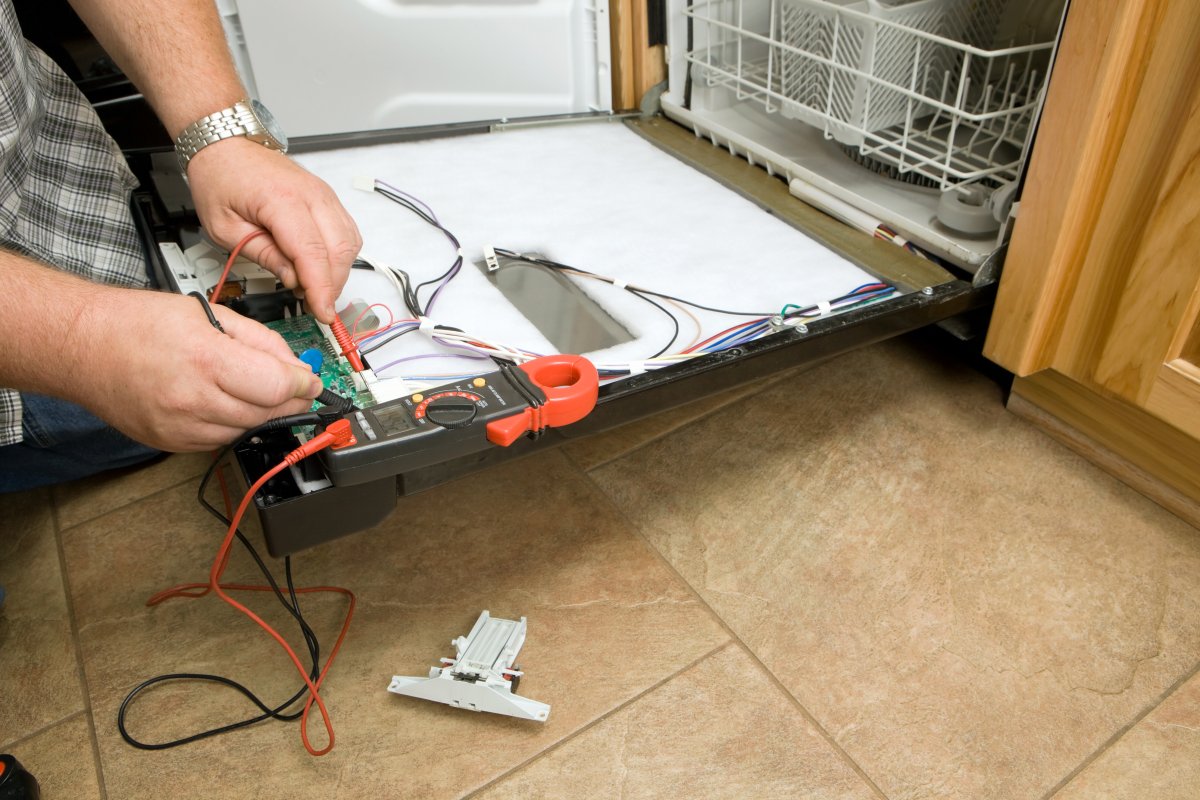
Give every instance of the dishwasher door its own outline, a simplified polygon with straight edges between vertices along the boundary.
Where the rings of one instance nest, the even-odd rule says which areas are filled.
[[[633,131],[630,138],[651,143],[653,152],[666,151],[671,165],[716,181],[715,190],[749,204],[752,213],[802,231],[809,239],[897,291],[886,299],[838,313],[827,313],[736,346],[603,383],[595,410],[585,420],[506,447],[491,447],[464,455],[448,455],[444,460],[366,484],[343,488],[320,482],[321,476],[280,475],[281,483],[259,493],[254,500],[270,552],[279,557],[376,524],[394,511],[398,499],[470,473],[560,443],[566,439],[600,432],[799,365],[809,364],[985,306],[991,301],[991,287],[978,287],[933,261],[916,256],[891,243],[867,236],[804,204],[796,202],[785,183],[662,117],[575,124],[580,139],[594,126]],[[162,245],[186,244],[194,233],[195,220],[180,208],[179,185],[163,174],[171,154],[144,152],[131,155],[131,164],[143,179],[134,204],[161,287],[176,286],[174,267],[164,259]],[[237,456],[245,482],[253,481],[295,444],[289,433],[279,440],[239,446]],[[319,137],[300,142],[298,158],[346,143],[343,137]],[[445,146],[468,145],[478,151],[478,138],[448,137]],[[266,322],[277,313],[269,303],[250,312]],[[398,131],[391,138],[410,139],[412,131]],[[484,364],[481,373],[495,368]],[[673,234],[663,231],[664,242]]]

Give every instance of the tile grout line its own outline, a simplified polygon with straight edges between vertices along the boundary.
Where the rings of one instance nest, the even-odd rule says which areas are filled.
[[[496,785],[547,755],[559,749],[612,716],[633,705],[643,698],[736,643],[731,640],[727,640],[684,666],[625,701],[619,704],[520,763],[484,784],[473,789],[461,797],[465,800],[478,794]]]
[[[1111,749],[1131,730],[1165,702],[1180,688],[1200,672],[1200,661],[1167,688],[1132,719],[1116,731],[1104,742],[1085,758],[1057,784],[1042,796],[1041,800],[1048,800],[1063,790],[1079,775]]]
[[[585,476],[592,485],[630,526],[667,569],[683,583],[701,605],[744,652],[763,670],[770,680],[792,703],[801,714],[817,731],[840,757],[881,800],[888,800],[887,795],[866,772],[834,738],[829,732],[746,643],[665,556],[644,534],[641,526],[633,522],[602,488],[592,480],[591,475],[585,472]]]
[[[76,717],[86,713],[86,709],[80,709],[45,725],[32,732],[26,734],[17,739],[4,743],[0,743],[0,752],[11,752],[13,748],[20,746],[43,734],[57,726],[68,722],[72,720]]]
[[[87,719],[95,772],[101,800],[108,800],[108,797],[95,722],[86,675],[79,634],[78,624],[74,608],[62,536],[63,532],[60,523],[57,502],[51,495],[51,510],[60,569],[60,573],[76,660],[78,678],[84,705],[83,711]]]
[[[129,500],[94,516],[76,521],[70,525],[60,530],[60,532],[66,531],[97,520],[133,505],[158,496],[166,492],[174,490],[192,481],[198,480],[204,473],[200,473],[155,490],[149,493]],[[51,501],[54,503],[56,528],[59,524],[57,513],[57,501]]]
[[[712,409],[705,413],[690,420],[675,428],[656,434],[626,450],[616,454],[586,468],[577,462],[564,446],[563,451],[569,461],[585,474],[613,463],[650,445],[688,428],[726,409],[744,398],[740,396]],[[776,374],[763,379],[761,392],[786,379],[788,375]],[[669,413],[675,409],[671,409],[659,413]],[[788,367],[785,371],[789,371],[795,367]],[[740,387],[730,387],[729,391]],[[820,362],[812,366],[820,366]],[[605,431],[595,435],[602,435]]]

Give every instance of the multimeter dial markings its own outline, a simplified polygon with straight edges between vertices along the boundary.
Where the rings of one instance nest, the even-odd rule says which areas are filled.
[[[433,422],[446,427],[461,427],[473,421],[477,408],[476,404],[482,401],[482,397],[476,393],[461,391],[445,391],[425,397],[413,410],[413,416],[418,420],[428,417]]]

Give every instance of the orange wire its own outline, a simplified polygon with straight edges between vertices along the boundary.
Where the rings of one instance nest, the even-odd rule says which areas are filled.
[[[209,301],[214,303],[219,301],[221,289],[222,290],[233,264],[243,248],[247,243],[257,237],[266,233],[264,229],[259,229],[248,234],[237,243],[231,252],[226,262],[222,273],[217,283],[209,296]]]

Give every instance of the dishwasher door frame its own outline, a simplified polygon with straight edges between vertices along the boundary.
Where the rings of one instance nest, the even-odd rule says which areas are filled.
[[[991,305],[995,287],[952,273],[935,262],[923,260],[890,243],[871,238],[791,197],[786,183],[662,117],[623,120],[642,136],[900,290],[897,297],[781,330],[759,340],[602,385],[596,409],[583,421],[504,448],[495,447],[354,488],[352,499],[344,488],[332,487],[293,497],[273,498],[261,492],[254,502],[270,554],[279,557],[376,525],[393,512],[399,498],[430,489],[469,474],[585,436],[594,435],[787,370],[815,365],[838,355]],[[160,241],[178,241],[183,223],[168,216],[149,175],[150,156],[163,150],[148,149],[126,153],[142,182],[131,203],[152,272],[161,288],[171,286],[169,268],[157,245]],[[316,137],[300,141],[300,151],[481,132],[477,125]],[[240,480],[247,486],[262,473],[261,463],[240,448],[235,452]],[[581,121],[556,118],[527,124],[557,124]],[[285,454],[288,442],[277,444]]]

